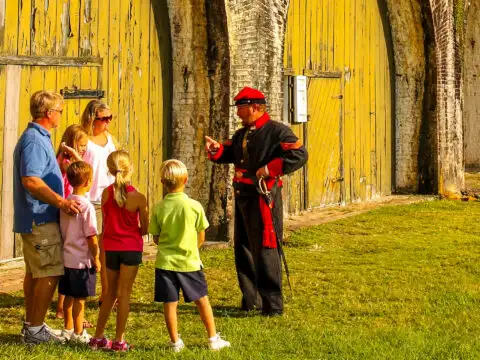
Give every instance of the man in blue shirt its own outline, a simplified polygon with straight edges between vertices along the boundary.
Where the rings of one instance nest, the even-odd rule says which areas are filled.
[[[70,215],[80,213],[80,207],[75,201],[63,199],[63,185],[61,172],[57,162],[50,135],[51,130],[58,127],[63,109],[63,98],[59,94],[43,91],[38,91],[32,95],[30,102],[30,111],[33,119],[21,136],[15,148],[14,157],[14,232],[20,233],[23,241],[23,249],[26,272],[24,282],[26,316],[23,331],[25,343],[34,344],[51,341],[58,339],[43,321],[51,301],[59,278],[63,273],[63,263],[62,244],[59,227],[59,209]]]

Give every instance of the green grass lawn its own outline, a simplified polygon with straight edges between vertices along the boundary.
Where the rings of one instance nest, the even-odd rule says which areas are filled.
[[[151,262],[143,264],[136,283],[126,339],[136,346],[128,355],[94,352],[80,346],[42,345],[31,349],[20,344],[21,294],[0,295],[0,358],[19,359],[44,359],[48,358],[71,359],[129,358],[138,359],[417,359],[480,359],[480,353],[480,246],[480,202],[466,202],[431,201],[413,205],[384,207],[355,217],[297,231],[290,236],[286,251],[292,275],[293,295],[286,288],[285,315],[279,318],[265,318],[257,314],[246,315],[238,310],[240,294],[236,284],[232,250],[207,250],[202,252],[218,329],[232,344],[232,348],[213,353],[207,350],[204,330],[194,307],[188,304],[181,304],[179,314],[180,332],[187,346],[184,352],[177,355],[169,352],[165,345],[168,339],[160,305],[152,302],[154,266]],[[86,317],[93,322],[97,318],[95,305],[92,301]],[[107,333],[112,335],[114,322],[112,317]],[[60,326],[59,320],[49,319],[49,325]]]

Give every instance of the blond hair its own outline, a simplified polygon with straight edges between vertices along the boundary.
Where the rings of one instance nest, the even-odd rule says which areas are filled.
[[[41,90],[36,92],[31,96],[30,101],[30,112],[33,119],[37,119],[43,117],[49,110],[53,109],[55,105],[59,103],[63,104],[63,96],[57,93]]]
[[[71,186],[74,187],[82,186],[88,181],[92,179],[93,170],[91,165],[83,161],[77,161],[70,164],[66,172],[67,178]]]
[[[62,149],[62,143],[64,143],[68,146],[78,151],[78,143],[81,139],[86,138],[88,139],[88,136],[81,125],[77,124],[73,124],[68,127],[63,134],[61,140],[57,153],[57,157],[61,153]]]
[[[178,160],[174,159],[170,159],[163,162],[161,166],[160,173],[161,180],[168,190],[171,191],[176,189],[183,185],[188,176],[188,172],[186,167],[184,163]]]
[[[113,152],[108,156],[107,161],[107,166],[111,174],[115,177],[114,188],[114,198],[117,203],[119,207],[123,207],[126,201],[127,195],[127,186],[130,182],[132,173],[132,166],[130,157],[127,151],[123,150],[118,150]]]
[[[88,135],[93,135],[93,123],[97,115],[97,111],[112,110],[109,106],[101,100],[96,99],[90,101],[85,108],[81,118],[81,124],[83,128]]]

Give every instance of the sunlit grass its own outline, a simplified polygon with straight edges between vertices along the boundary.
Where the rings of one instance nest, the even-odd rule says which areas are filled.
[[[265,318],[257,314],[246,315],[237,309],[240,300],[233,260],[232,250],[207,250],[202,252],[218,329],[232,344],[232,348],[213,354],[206,347],[206,335],[195,308],[182,303],[179,316],[180,332],[187,346],[185,351],[177,355],[170,353],[165,345],[168,339],[160,304],[152,303],[154,267],[152,261],[143,265],[136,284],[126,339],[136,346],[131,352],[120,357],[136,359],[424,359],[480,359],[480,271],[479,222],[480,202],[431,201],[412,205],[386,207],[357,216],[291,233],[286,252],[292,276],[293,294],[285,287],[286,312],[282,318]],[[28,358],[33,359],[61,358],[76,359],[118,357],[118,353],[96,353],[79,346],[42,345],[31,349],[20,344],[21,294],[0,295],[0,355],[12,359]],[[95,305],[92,301],[86,315],[92,322],[97,318]],[[108,333],[112,335],[114,322],[111,318]],[[51,319],[48,324],[60,326],[60,321]]]

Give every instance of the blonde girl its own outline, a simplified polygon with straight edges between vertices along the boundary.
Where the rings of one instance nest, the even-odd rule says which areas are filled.
[[[103,244],[105,252],[108,286],[108,290],[101,305],[95,336],[90,342],[90,348],[95,349],[111,349],[115,351],[127,351],[129,346],[124,339],[125,330],[129,309],[130,296],[139,265],[142,261],[143,243],[142,236],[148,233],[148,211],[146,197],[135,189],[131,184],[132,166],[130,155],[126,151],[120,150],[110,154],[107,159],[107,165],[110,173],[115,177],[115,181],[103,191],[101,200],[104,226],[103,237]],[[118,299],[115,342],[104,337],[104,330],[111,311],[116,299]]]

